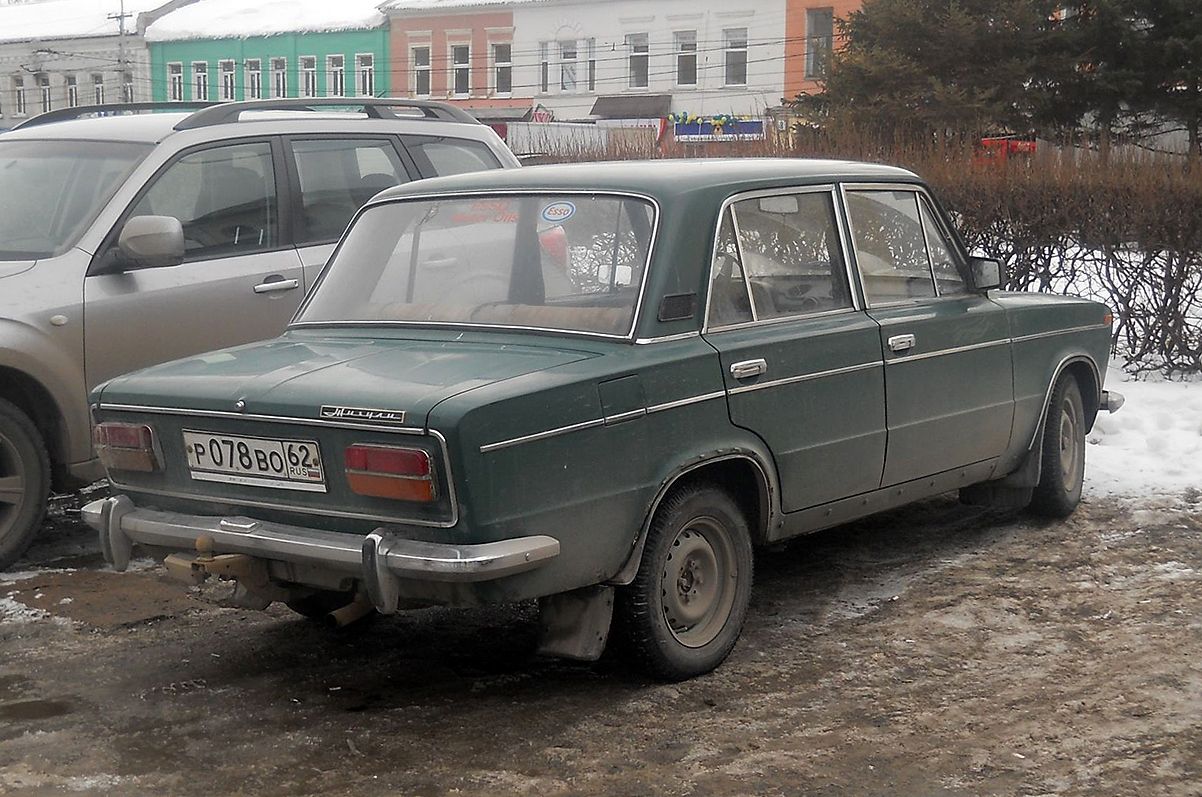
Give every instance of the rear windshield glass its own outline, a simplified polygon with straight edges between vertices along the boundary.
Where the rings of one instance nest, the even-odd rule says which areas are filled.
[[[651,246],[655,210],[646,200],[614,196],[540,194],[536,195],[499,195],[400,201],[369,208],[352,227],[297,321],[302,323],[397,322],[536,328],[626,336],[630,333]]]
[[[152,148],[148,145],[116,142],[41,140],[0,140],[0,259],[32,259],[57,255],[71,247],[133,169]]]

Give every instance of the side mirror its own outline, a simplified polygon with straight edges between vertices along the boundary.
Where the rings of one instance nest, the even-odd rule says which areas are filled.
[[[183,262],[185,251],[184,236],[181,223],[177,218],[168,216],[136,216],[127,220],[119,235],[116,258],[111,271],[133,270],[174,266]]]
[[[981,291],[1000,288],[1004,281],[1004,275],[1001,263],[997,259],[977,257],[970,257],[969,264],[975,288]]]

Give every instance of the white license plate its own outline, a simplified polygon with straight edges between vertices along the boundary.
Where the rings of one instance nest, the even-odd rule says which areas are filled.
[[[191,477],[196,480],[325,493],[326,489],[319,446],[316,441],[238,436],[183,430],[183,436]]]

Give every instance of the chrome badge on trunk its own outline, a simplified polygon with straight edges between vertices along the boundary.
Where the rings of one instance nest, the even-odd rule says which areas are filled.
[[[405,423],[406,411],[396,410],[348,407],[324,405],[320,408],[320,415],[321,419],[342,420],[395,424],[401,424]]]

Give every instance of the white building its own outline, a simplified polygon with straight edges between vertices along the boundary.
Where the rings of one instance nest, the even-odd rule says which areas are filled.
[[[513,3],[513,92],[533,96],[535,104],[557,120],[597,120],[598,124],[656,123],[668,114],[683,112],[701,117],[728,114],[760,116],[766,108],[780,105],[784,90],[786,1],[782,0],[547,0]]]
[[[0,129],[8,128],[25,118],[47,110],[96,104],[145,101],[150,99],[149,57],[141,33],[149,22],[170,10],[193,0],[50,0],[0,6]]]

